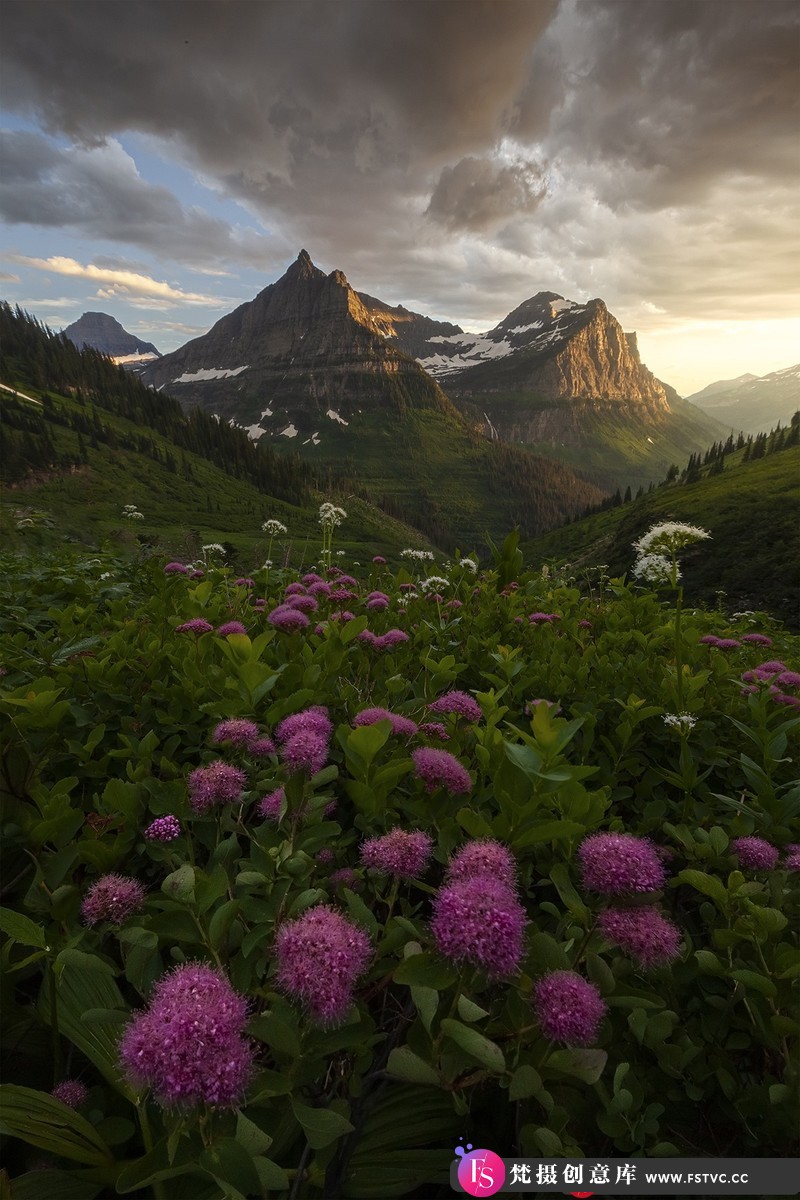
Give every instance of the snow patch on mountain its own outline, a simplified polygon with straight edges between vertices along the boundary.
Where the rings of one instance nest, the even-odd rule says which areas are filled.
[[[200,369],[194,372],[185,372],[180,376],[172,380],[172,384],[202,382],[235,377],[249,368],[245,365],[231,369]]]

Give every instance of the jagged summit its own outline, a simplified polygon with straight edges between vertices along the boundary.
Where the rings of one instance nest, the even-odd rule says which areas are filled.
[[[86,312],[75,322],[66,327],[62,332],[78,349],[91,348],[117,359],[142,361],[159,357],[160,353],[152,343],[144,342],[128,332],[112,315],[102,312]]]
[[[341,270],[324,273],[303,249],[284,275],[251,300],[220,319],[209,332],[154,363],[144,376],[146,382],[169,391],[188,407],[201,406],[246,426],[253,436],[283,436],[316,445],[321,431],[333,421],[346,425],[359,408],[403,404],[450,408],[448,401],[437,385],[414,360],[389,342]]]

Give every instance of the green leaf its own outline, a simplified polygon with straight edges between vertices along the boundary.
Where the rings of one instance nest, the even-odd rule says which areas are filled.
[[[693,869],[684,869],[677,875],[680,881],[688,884],[705,895],[709,896],[724,913],[727,909],[728,895],[726,888],[719,879],[704,872]]]
[[[526,958],[526,963],[532,971],[571,970],[571,964],[567,955],[560,943],[547,933],[536,933],[530,938],[528,954]]]
[[[489,1015],[488,1011],[483,1008],[462,994],[458,999],[458,1011],[459,1015],[464,1022],[471,1023],[483,1019]]]
[[[264,1042],[283,1055],[292,1058],[298,1058],[301,1052],[299,1040],[296,1031],[282,1017],[275,1013],[268,1013],[255,1018],[248,1023],[247,1032],[252,1036]]]
[[[729,971],[729,977],[743,984],[746,988],[757,991],[765,996],[774,999],[777,995],[777,990],[773,982],[767,977],[750,970],[742,969]]]
[[[289,1189],[289,1180],[283,1168],[273,1161],[259,1154],[253,1160],[263,1188],[267,1191],[284,1191]]]
[[[274,1139],[241,1112],[237,1114],[236,1139],[251,1155],[255,1156],[261,1154],[271,1146]]]
[[[107,1165],[113,1161],[113,1153],[107,1144],[85,1118],[51,1096],[31,1088],[8,1084],[0,1086],[0,1131],[19,1138],[29,1144],[66,1158],[93,1166]]]
[[[565,1048],[553,1052],[546,1061],[547,1068],[577,1078],[586,1083],[593,1084],[600,1079],[608,1057],[604,1050],[596,1049]]]
[[[292,1098],[291,1105],[297,1119],[304,1131],[309,1145],[314,1149],[320,1149],[330,1144],[354,1129],[353,1125],[344,1117],[331,1109],[312,1108]]]
[[[482,838],[493,837],[492,827],[482,815],[469,808],[463,807],[456,813],[456,819],[463,829],[472,837],[477,839]]]
[[[440,1085],[440,1078],[435,1069],[416,1054],[407,1045],[392,1050],[388,1058],[387,1070],[389,1074],[410,1083]]]
[[[550,870],[550,878],[554,884],[562,901],[570,912],[584,921],[589,915],[589,910],[576,891],[570,878],[568,868],[565,863],[558,863]]]
[[[12,1200],[93,1200],[104,1188],[103,1183],[92,1183],[82,1177],[57,1169],[47,1169],[30,1171],[15,1178],[13,1184]]]
[[[519,850],[533,845],[556,840],[562,838],[573,838],[585,833],[585,826],[574,821],[562,820],[551,820],[534,826],[514,839],[511,844],[514,849]]]
[[[504,1072],[506,1068],[504,1055],[500,1047],[473,1028],[453,1019],[447,1018],[441,1022],[441,1031],[478,1062],[492,1071],[499,1073]]]
[[[412,985],[420,985],[440,991],[452,985],[458,978],[458,971],[428,952],[410,955],[394,970],[394,980],[398,983]]]
[[[118,1055],[119,1026],[110,1022],[84,1022],[84,1017],[96,1010],[125,1010],[125,1001],[113,978],[104,973],[86,970],[73,962],[66,965],[56,985],[58,1032],[73,1043],[97,1068],[114,1089],[130,1099],[135,1094],[120,1078]],[[49,1025],[52,1017],[51,990],[53,983],[52,974],[48,972],[43,983],[38,1004],[40,1018]]]
[[[509,1100],[513,1102],[536,1095],[542,1087],[542,1080],[540,1075],[532,1066],[525,1064],[515,1070],[509,1089]]]
[[[167,895],[184,903],[192,904],[195,898],[195,870],[190,864],[186,863],[164,879],[162,883],[161,890]]]
[[[143,1188],[150,1183],[191,1173],[198,1173],[198,1146],[193,1142],[183,1136],[170,1154],[167,1138],[161,1140],[144,1156],[124,1166],[116,1179],[116,1191],[122,1194]]]
[[[16,942],[20,944],[45,950],[49,949],[46,940],[43,928],[23,914],[3,906],[0,910],[0,929]]]
[[[716,954],[708,950],[702,949],[694,952],[694,955],[702,972],[706,974],[717,976],[723,975],[727,970]]]
[[[261,1194],[261,1182],[251,1154],[234,1138],[221,1138],[203,1151],[199,1158],[199,1166],[219,1183],[225,1194],[235,1200],[246,1200],[252,1193]]]

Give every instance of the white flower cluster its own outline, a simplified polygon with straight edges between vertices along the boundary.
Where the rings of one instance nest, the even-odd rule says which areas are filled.
[[[122,515],[125,519],[134,520],[144,520],[144,515],[139,511],[135,505],[128,505],[124,506]]]
[[[431,590],[437,591],[441,588],[449,586],[449,580],[441,576],[433,575],[420,582],[419,586],[422,591],[426,593]]]
[[[340,525],[343,519],[347,517],[345,510],[340,507],[334,505],[330,502],[325,502],[320,506],[319,513],[319,524],[333,528]]]
[[[269,519],[262,524],[262,531],[271,537],[281,534],[287,534],[288,531],[286,526],[276,519]]]
[[[409,559],[415,561],[434,561],[434,554],[430,551],[410,549],[405,549],[400,552],[400,557]]]
[[[668,727],[675,728],[681,731],[686,730],[687,732],[693,728],[697,723],[696,718],[690,714],[685,712],[678,714],[666,714],[663,718],[664,724]]]
[[[705,530],[697,526],[676,522],[665,522],[654,526],[632,545],[640,556],[651,554],[673,553],[697,541],[709,539],[711,535]]]
[[[673,582],[673,564],[662,554],[647,554],[639,558],[632,567],[632,573],[638,578],[652,584],[668,584]],[[680,568],[674,567],[674,580],[676,581],[681,578]]]
[[[466,557],[459,560],[455,565],[457,567],[468,570],[473,575],[477,573],[478,565],[475,560],[469,557]]]
[[[218,543],[211,543],[202,546],[203,553],[207,555],[215,552],[223,555],[225,554],[225,550],[224,546]]]

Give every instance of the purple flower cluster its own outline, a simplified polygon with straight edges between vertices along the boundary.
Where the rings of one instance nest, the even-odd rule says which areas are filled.
[[[293,595],[288,598],[282,608],[286,608],[307,614],[317,611],[318,607],[318,602],[313,595],[304,594],[302,595]]]
[[[619,833],[598,833],[584,839],[578,851],[583,873],[583,885],[589,890],[608,895],[618,895],[653,892],[661,888],[666,880],[665,870],[656,848],[649,840]]]
[[[204,633],[213,631],[213,625],[203,618],[197,617],[190,620],[176,627],[176,632],[192,633],[199,636]]]
[[[248,577],[240,577],[235,580],[235,586],[240,586],[249,589],[255,588],[255,581]]]
[[[420,876],[427,869],[433,850],[433,841],[429,835],[419,830],[406,831],[396,828],[384,835],[366,840],[362,845],[360,858],[363,866],[374,869],[385,874],[395,875],[404,878],[414,878]]]
[[[305,770],[310,776],[318,773],[327,762],[333,727],[326,708],[322,706],[313,706],[305,710],[287,717],[279,724],[275,732],[276,740],[281,743],[280,754],[290,774]]]
[[[181,828],[178,819],[173,815],[167,815],[155,819],[144,831],[144,837],[148,840],[166,843],[176,840],[181,835]]]
[[[788,844],[784,849],[784,855],[783,868],[787,870],[795,872],[800,871],[800,844]]]
[[[369,593],[366,598],[366,608],[370,610],[381,611],[386,610],[390,604],[390,597],[381,591],[376,590]]]
[[[257,725],[248,719],[238,718],[232,718],[221,721],[214,729],[212,735],[212,743],[217,744],[229,743],[235,747],[245,747],[259,737],[259,730]]]
[[[276,752],[276,747],[271,738],[265,736],[256,738],[247,744],[247,751],[250,756],[258,758],[265,757]]]
[[[218,805],[238,801],[246,784],[246,776],[244,771],[221,760],[216,760],[207,766],[197,768],[188,776],[189,802],[196,813],[203,813]]]
[[[730,650],[738,647],[742,644],[737,639],[729,638],[721,638],[712,634],[702,636],[699,640],[701,644],[705,644],[720,650]]]
[[[428,722],[419,724],[418,733],[430,738],[435,738],[443,741],[450,740],[450,737],[445,726],[437,722]]]
[[[142,906],[145,900],[146,892],[142,884],[132,878],[111,873],[100,877],[90,888],[82,903],[81,910],[84,920],[91,925],[106,920],[115,925],[119,925]]]
[[[83,1105],[88,1097],[88,1090],[82,1082],[76,1080],[68,1079],[56,1085],[51,1092],[52,1096],[71,1109],[78,1109]]]
[[[674,960],[679,954],[681,935],[679,928],[656,908],[650,905],[627,909],[609,908],[599,916],[599,928],[607,940],[618,945],[638,961],[639,965],[645,969],[659,966]]]
[[[230,621],[221,625],[217,629],[218,636],[243,635],[247,634],[246,628],[240,621]]]
[[[279,788],[264,796],[259,803],[258,810],[260,814],[265,820],[278,821],[280,817],[281,809],[285,799],[285,791],[283,787]]]
[[[268,622],[275,628],[283,632],[293,633],[308,627],[310,623],[308,616],[303,612],[286,604],[282,604],[271,611],[267,617]]]
[[[755,632],[742,635],[741,638],[742,643],[749,643],[769,647],[773,645],[773,640],[766,635]]]
[[[573,971],[561,970],[547,973],[534,986],[534,1010],[545,1036],[552,1041],[560,1042],[573,1046],[587,1046],[596,1040],[599,1027],[607,1009],[598,988]]]
[[[331,594],[331,588],[330,584],[320,579],[311,582],[308,588],[308,594],[314,597],[322,596],[329,597]]]
[[[454,713],[472,722],[479,722],[482,717],[482,710],[476,700],[464,691],[452,690],[427,706],[430,712],[441,714],[447,714]]]
[[[392,648],[395,646],[409,641],[409,635],[400,629],[392,629],[381,635],[377,635],[367,629],[358,635],[358,640],[372,646],[377,649],[384,650]]]
[[[528,622],[535,625],[542,624],[550,624],[561,619],[559,614],[539,612],[528,614]]]
[[[414,721],[399,714],[395,714],[384,708],[378,707],[374,707],[360,711],[355,717],[353,722],[356,727],[372,725],[380,721],[387,720],[391,723],[392,733],[405,737],[414,736],[418,731],[418,726]]]
[[[457,963],[468,963],[479,966],[491,979],[516,972],[522,957],[526,914],[515,894],[504,881],[483,874],[456,879],[441,888],[434,900],[431,931],[438,950],[445,957]]]
[[[324,905],[309,909],[296,919],[284,923],[279,929],[276,940],[277,982],[280,988],[303,1003],[313,1021],[322,1025],[336,1025],[343,1019],[352,1002],[355,982],[366,968],[372,956],[372,947],[367,934],[332,907]]]
[[[289,597],[293,595],[299,595],[306,594],[306,588],[303,583],[295,581],[287,585],[284,590],[284,596]]]
[[[511,889],[515,889],[517,884],[517,871],[514,856],[508,848],[495,840],[487,838],[468,842],[453,856],[448,866],[446,877],[448,882],[482,876],[488,877],[501,882]]]
[[[731,843],[731,847],[737,858],[740,866],[756,870],[770,870],[776,866],[779,856],[779,851],[763,838],[753,836],[734,839]]]
[[[176,968],[161,979],[155,989],[148,1009],[136,1015],[127,1027],[120,1043],[120,1058],[125,1075],[135,1087],[151,1086],[160,1105],[188,1107],[202,1103],[222,1107],[233,1107],[239,1102],[253,1074],[253,1051],[243,1035],[247,1017],[247,1002],[235,992],[223,974],[201,964],[189,963]]]
[[[379,565],[385,565],[387,561],[386,558],[380,555],[374,555],[372,561],[373,563]]]
[[[452,794],[466,794],[471,791],[472,783],[470,776],[466,769],[453,755],[446,751],[429,747],[422,747],[413,751],[411,755],[417,776],[422,780],[427,791],[431,793],[440,785]]]
[[[190,568],[179,562],[174,561],[167,563],[164,567],[164,574],[183,574],[185,575],[190,573]]]

